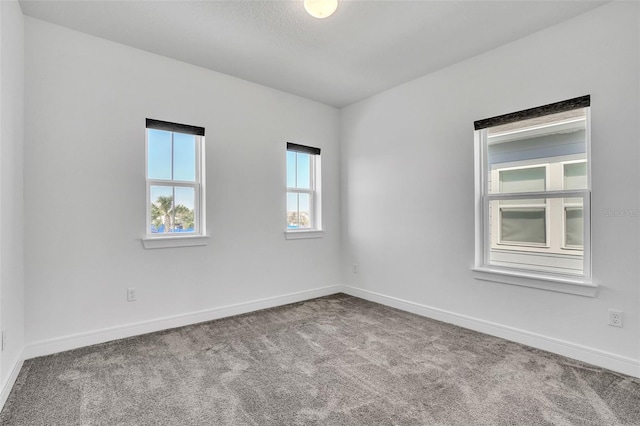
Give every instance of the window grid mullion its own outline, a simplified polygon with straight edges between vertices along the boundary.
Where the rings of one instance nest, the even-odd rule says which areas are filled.
[[[175,186],[173,186],[172,189],[172,202],[171,213],[172,211],[170,226],[170,232],[174,232],[175,230],[175,225],[176,221],[175,217],[176,203],[175,190]]]
[[[148,179],[149,186],[164,186],[185,187],[198,188],[200,183],[196,182],[188,182],[176,181],[158,180]]]
[[[173,181],[174,179],[174,132],[171,132],[171,156],[170,160],[171,168],[171,179],[169,180]]]
[[[518,200],[529,199],[552,198],[583,198],[588,194],[589,190],[560,190],[558,191],[544,191],[532,192],[510,193],[498,193],[486,194],[482,197],[490,201],[499,200]]]
[[[287,188],[287,192],[296,193],[305,193],[311,195],[312,195],[314,191],[310,189],[291,188]]]
[[[297,194],[296,197],[296,205],[297,217],[296,215],[297,221],[297,225],[299,229],[301,225],[300,202],[300,194]]]

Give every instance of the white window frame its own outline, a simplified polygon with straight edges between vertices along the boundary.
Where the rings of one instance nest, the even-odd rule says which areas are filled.
[[[205,143],[204,128],[163,121],[147,119],[147,124],[145,128],[145,156],[146,206],[145,235],[142,240],[145,249],[180,247],[207,245],[208,241],[206,230],[205,151]],[[149,128],[171,132],[172,159],[174,143],[174,133],[189,134],[195,136],[195,181],[189,181],[158,179],[149,179],[148,174],[149,140]],[[194,232],[184,233],[151,233],[151,206],[150,199],[152,186],[169,186],[174,188],[174,201],[175,199],[175,187],[181,187],[194,188]]]
[[[475,151],[475,254],[474,276],[476,279],[536,288],[585,296],[594,297],[597,292],[597,286],[592,279],[591,262],[591,234],[590,230],[591,218],[590,212],[591,182],[591,159],[590,108],[588,104],[585,108],[585,126],[587,174],[587,189],[574,190],[558,189],[534,192],[512,193],[490,193],[489,188],[491,178],[487,163],[488,153],[488,142],[487,127],[476,130],[474,135]],[[489,205],[492,200],[503,200],[583,198],[584,237],[583,258],[583,273],[579,275],[567,275],[541,271],[510,268],[491,264],[489,258],[491,250]],[[534,133],[541,129],[532,129]],[[564,247],[564,235],[561,243]],[[564,234],[564,220],[562,230]]]
[[[289,229],[288,226],[286,195],[285,198],[285,238],[289,240],[313,238],[321,238],[324,234],[322,227],[321,186],[321,149],[292,143],[287,143],[287,147],[286,152],[306,153],[310,155],[310,183],[309,188],[304,188],[290,187],[286,184],[286,193],[309,194],[310,204],[309,208],[310,212],[310,227],[301,229]],[[287,169],[285,165],[285,180]]]

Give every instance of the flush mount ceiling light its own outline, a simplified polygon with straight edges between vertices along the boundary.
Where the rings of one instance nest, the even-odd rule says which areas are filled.
[[[307,12],[313,17],[322,19],[327,17],[333,14],[337,8],[338,4],[338,0],[304,0],[304,7]]]

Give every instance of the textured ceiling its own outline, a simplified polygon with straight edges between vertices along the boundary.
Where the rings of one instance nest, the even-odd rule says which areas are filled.
[[[90,34],[285,91],[337,107],[341,107],[558,23],[598,6],[605,2],[575,1],[341,1],[335,15],[323,20],[313,18],[304,11],[302,1],[188,1],[54,1],[20,0],[24,14]]]

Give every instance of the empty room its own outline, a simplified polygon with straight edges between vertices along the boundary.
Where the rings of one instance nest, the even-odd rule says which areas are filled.
[[[0,425],[640,425],[640,3],[633,1],[474,1],[264,0],[181,1],[3,0],[0,7]]]

